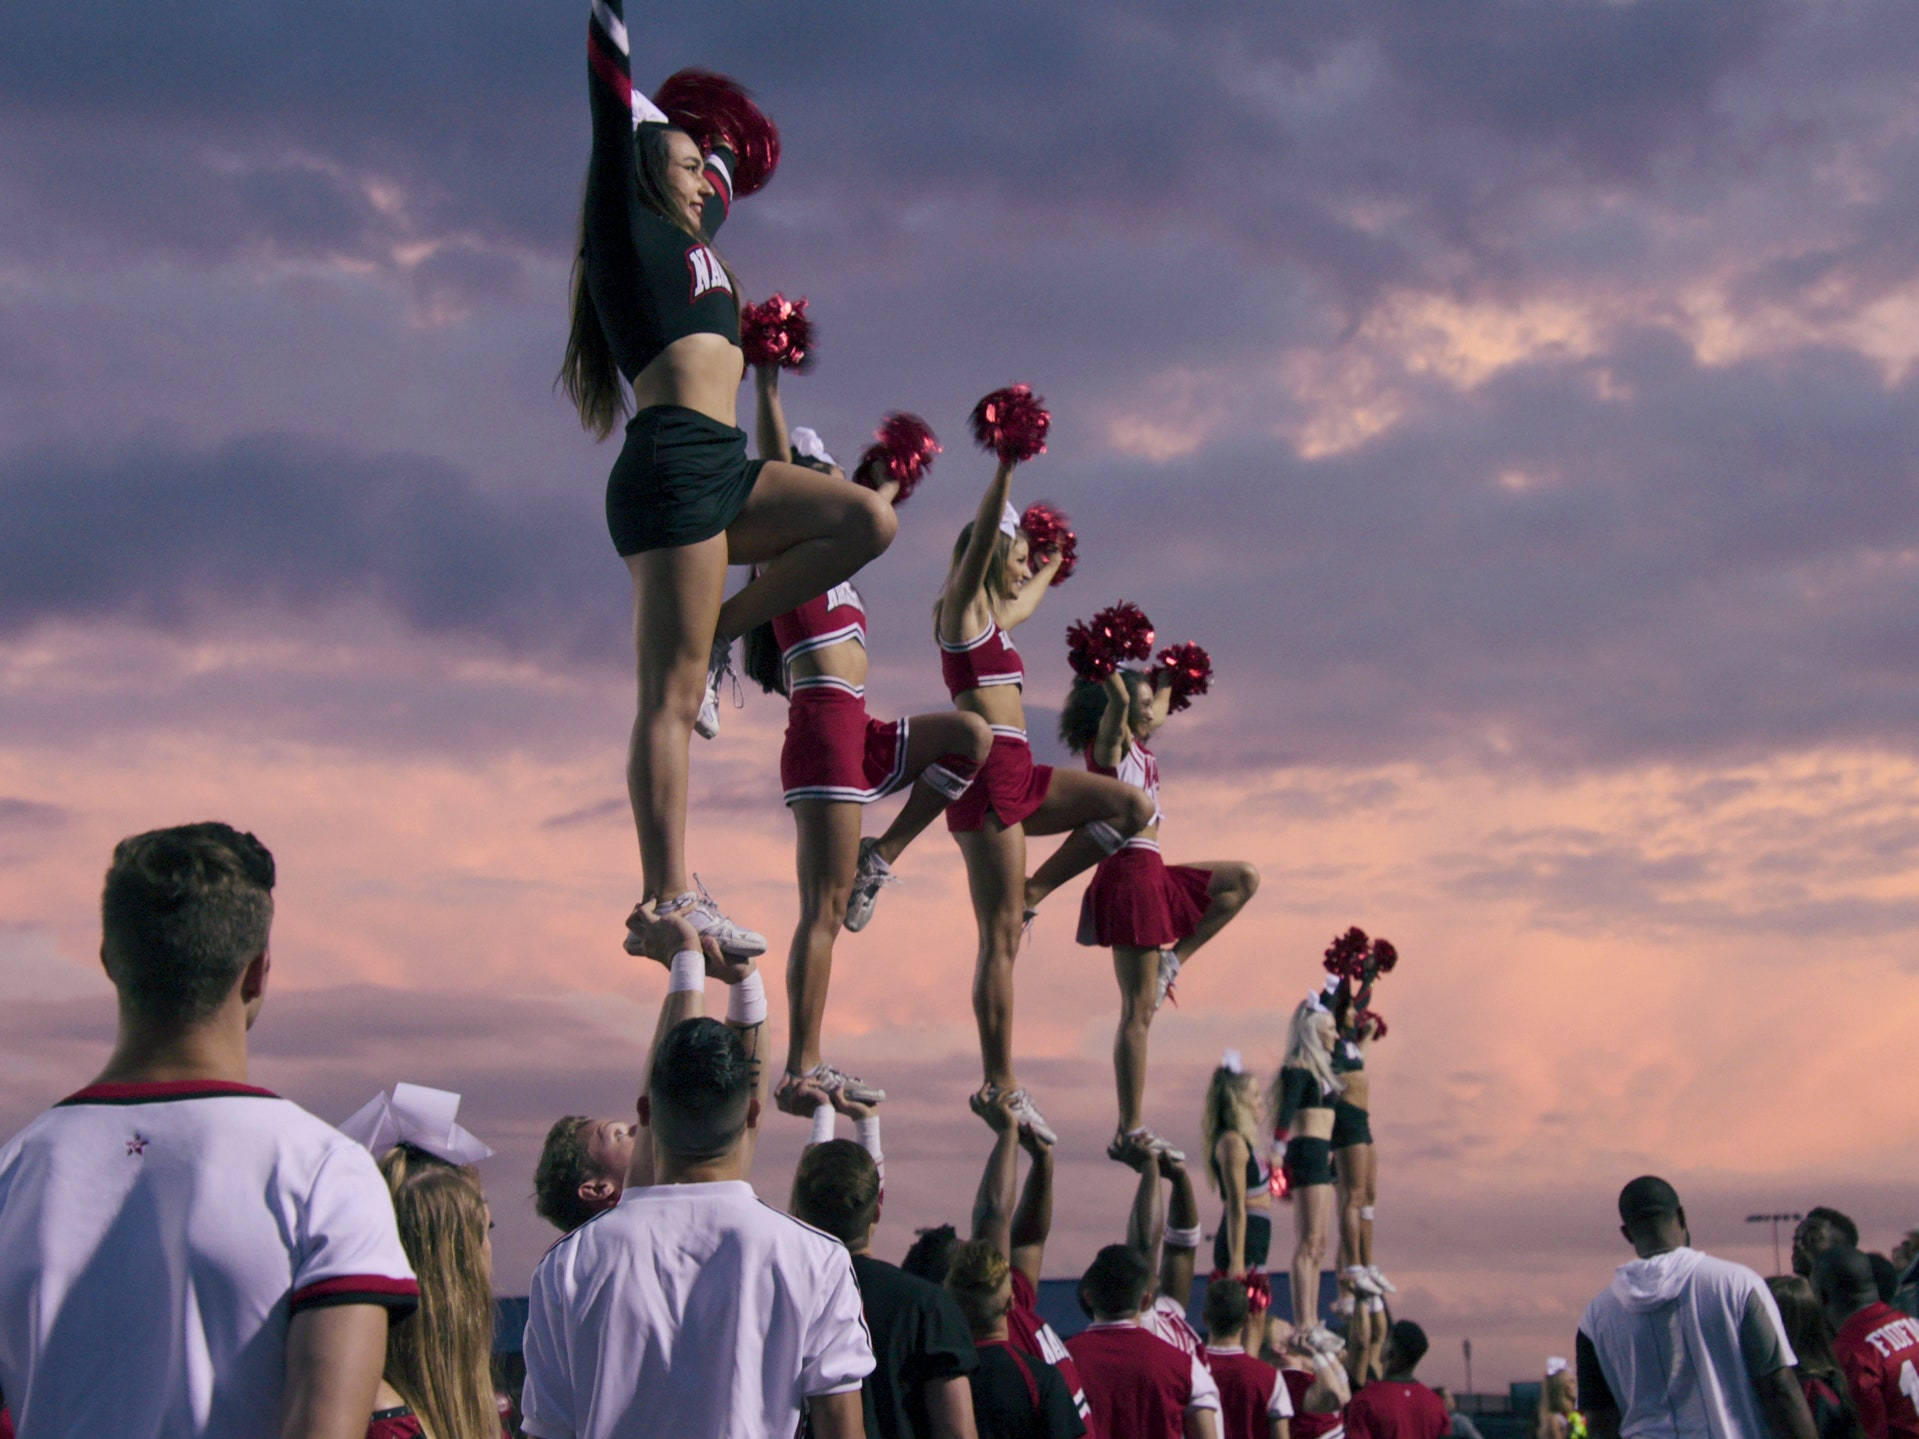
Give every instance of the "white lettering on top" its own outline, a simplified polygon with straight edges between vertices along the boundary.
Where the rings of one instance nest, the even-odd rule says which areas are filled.
[[[689,247],[686,257],[691,279],[690,300],[696,300],[705,293],[716,290],[732,293],[732,286],[725,270],[714,253],[703,244]]]

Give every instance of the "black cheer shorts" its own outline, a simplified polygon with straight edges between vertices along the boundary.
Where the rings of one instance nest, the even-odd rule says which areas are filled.
[[[1316,1185],[1330,1185],[1335,1181],[1331,1165],[1331,1144],[1328,1139],[1305,1136],[1294,1136],[1288,1140],[1284,1160],[1284,1169],[1292,1191]]]
[[[1246,1218],[1247,1227],[1244,1250],[1245,1271],[1250,1272],[1264,1270],[1269,1255],[1272,1227],[1268,1214],[1262,1211],[1249,1209]],[[1214,1251],[1215,1270],[1229,1273],[1230,1261],[1225,1222],[1223,1218],[1215,1234]]]
[[[1360,1145],[1369,1145],[1374,1142],[1367,1109],[1342,1101],[1335,1103],[1335,1120],[1331,1143],[1333,1150],[1339,1150]]]
[[[649,550],[694,544],[724,531],[741,512],[765,462],[747,458],[745,432],[687,408],[662,404],[641,410],[627,425],[624,444],[608,479],[605,503],[608,528],[617,552],[623,557]]]

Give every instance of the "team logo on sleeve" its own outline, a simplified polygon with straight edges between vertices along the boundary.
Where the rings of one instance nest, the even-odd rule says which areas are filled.
[[[690,301],[696,301],[704,294],[715,290],[732,293],[732,285],[725,269],[715,254],[706,245],[696,245],[688,249],[686,256],[691,282]]]
[[[144,1154],[144,1150],[150,1142],[148,1138],[136,1131],[126,1142],[126,1153],[130,1156],[139,1156]]]

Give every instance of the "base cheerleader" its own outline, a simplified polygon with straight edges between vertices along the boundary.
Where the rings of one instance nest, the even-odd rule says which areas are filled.
[[[641,857],[644,893],[633,922],[648,908],[689,919],[709,943],[734,956],[761,953],[765,938],[727,919],[689,871],[684,847],[689,737],[728,640],[832,588],[886,548],[895,530],[892,509],[878,495],[787,463],[750,460],[734,413],[743,370],[736,285],[711,242],[735,195],[763,182],[776,151],[770,126],[734,88],[716,105],[710,81],[680,76],[679,101],[660,94],[682,125],[632,87],[623,0],[592,0],[589,27],[589,84],[592,137],[562,384],[588,429],[603,437],[633,409],[606,491],[606,516],[615,547],[628,566],[634,600],[638,706],[629,748],[627,779]],[[758,577],[722,604],[728,563],[760,565]]]
[[[1252,1273],[1265,1278],[1271,1240],[1271,1171],[1261,1159],[1258,1080],[1245,1070],[1238,1050],[1228,1050],[1213,1073],[1204,1102],[1201,1132],[1211,1186],[1221,1195],[1223,1209],[1214,1244],[1214,1271],[1220,1277],[1243,1278]]]
[[[1036,765],[1027,741],[1022,696],[1023,662],[1008,632],[1032,616],[1063,561],[1057,550],[1035,565],[1028,541],[1008,501],[1016,460],[1003,454],[974,520],[961,531],[934,615],[943,675],[957,707],[987,720],[994,736],[990,753],[972,788],[947,809],[947,822],[964,856],[979,933],[973,1000],[981,1045],[984,1083],[974,1100],[985,1105],[1005,1096],[1022,1124],[1051,1144],[1057,1137],[1016,1077],[1013,1059],[1013,966],[1028,908],[1036,900],[1026,878],[1026,836],[1073,832],[1047,864],[1057,872],[1081,873],[1152,819],[1151,802],[1143,792],[1114,778]]]
[[[1152,802],[1151,819],[1099,865],[1082,901],[1078,940],[1083,945],[1111,948],[1122,1001],[1113,1054],[1119,1118],[1108,1156],[1120,1160],[1129,1146],[1165,1149],[1166,1142],[1144,1126],[1142,1113],[1150,1027],[1183,964],[1237,915],[1258,888],[1257,870],[1241,860],[1218,860],[1166,865],[1158,842],[1161,822],[1158,761],[1146,744],[1167,720],[1173,693],[1171,684],[1132,670],[1117,670],[1102,681],[1080,679],[1067,696],[1060,723],[1061,741],[1084,758],[1088,770],[1143,790]]]
[[[918,823],[894,826],[885,860],[895,860],[907,842],[970,786],[992,743],[987,723],[977,715],[949,710],[884,721],[869,716],[864,698],[868,663],[865,611],[858,590],[846,581],[748,634],[744,648],[745,669],[767,689],[789,697],[789,718],[780,760],[782,788],[796,828],[800,911],[788,958],[789,1052],[774,1100],[789,1113],[812,1113],[817,1098],[804,1093],[807,1085],[863,1105],[882,1101],[885,1091],[822,1061],[819,1045],[835,947],[857,879],[872,871],[873,842],[860,840],[864,805],[911,786],[907,810]],[[758,439],[762,453],[790,453],[775,365],[757,365]],[[844,473],[809,430],[791,452],[797,461],[845,483]],[[878,479],[875,492],[890,507],[900,490],[896,480]]]
[[[1335,1102],[1342,1086],[1332,1067],[1332,1050],[1337,1038],[1334,1020],[1316,992],[1295,1007],[1289,1026],[1286,1054],[1271,1090],[1275,1144],[1282,1149],[1285,1182],[1294,1207],[1296,1241],[1290,1272],[1297,1345],[1335,1354],[1344,1346],[1321,1321],[1318,1310],[1319,1276],[1335,1226],[1335,1190],[1330,1158]]]

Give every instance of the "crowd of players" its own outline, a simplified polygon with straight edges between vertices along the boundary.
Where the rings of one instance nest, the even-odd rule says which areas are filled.
[[[875,1105],[824,1093],[784,1208],[763,1201],[750,1183],[764,1085],[759,1062],[765,1007],[752,966],[705,953],[684,918],[655,919],[641,930],[644,951],[671,974],[634,1121],[562,1120],[537,1180],[541,1211],[565,1232],[535,1270],[524,1342],[526,1381],[517,1396],[494,1392],[488,1205],[451,1106],[383,1109],[366,1147],[249,1080],[247,1034],[268,993],[274,860],[253,836],[208,823],[134,836],[117,846],[102,899],[102,961],[118,992],[118,1039],[103,1071],[0,1148],[0,1383],[20,1439],[79,1435],[409,1439],[606,1436],[1021,1436],[1434,1439],[1471,1425],[1415,1376],[1427,1340],[1403,1318],[1333,1354],[1299,1342],[1241,1278],[1215,1277],[1201,1293],[1202,1330],[1187,1324],[1201,1231],[1195,1187],[1176,1153],[1139,1151],[1134,1203],[1077,1286],[1090,1325],[1062,1342],[1035,1307],[1054,1203],[1052,1146],[1005,1101],[977,1106],[991,1143],[967,1225],[920,1232],[897,1267],[874,1253],[884,1208],[884,1160]],[[1919,1325],[1892,1262],[1863,1253],[1845,1215],[1815,1209],[1794,1238],[1794,1274],[1771,1281],[1696,1250],[1672,1186],[1645,1176],[1620,1193],[1622,1233],[1635,1252],[1580,1320],[1574,1363],[1548,1378],[1536,1439],[1919,1439]],[[725,1019],[705,1015],[709,982],[726,990]],[[832,1138],[836,1110],[852,1120],[857,1140]]]

